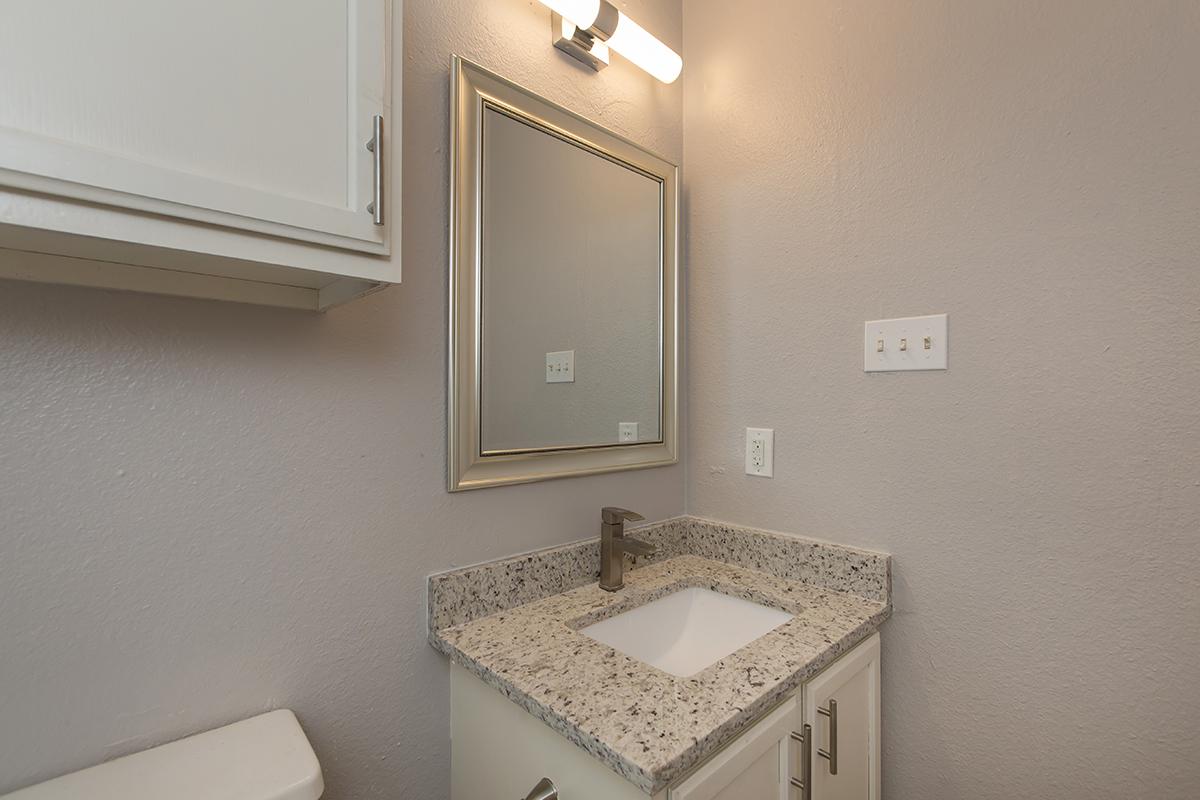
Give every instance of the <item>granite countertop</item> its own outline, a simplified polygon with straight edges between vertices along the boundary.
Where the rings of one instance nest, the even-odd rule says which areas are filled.
[[[889,600],[867,598],[695,555],[684,554],[626,572],[624,589],[611,594],[591,583],[467,622],[430,631],[433,645],[650,795],[662,789],[732,739],[823,667],[873,632],[890,613]],[[690,678],[677,677],[635,660],[578,632],[579,628],[687,587],[704,587],[793,613],[794,618]]]

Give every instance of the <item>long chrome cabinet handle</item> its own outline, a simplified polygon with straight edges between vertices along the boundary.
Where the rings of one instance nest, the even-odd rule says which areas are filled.
[[[818,707],[817,711],[821,715],[828,717],[829,721],[829,749],[818,749],[818,755],[828,760],[830,775],[838,775],[838,724],[837,703],[836,699],[830,699],[828,708]]]
[[[811,725],[803,724],[801,733],[791,732],[790,737],[801,744],[801,757],[800,761],[801,775],[800,779],[793,777],[789,779],[790,785],[800,790],[800,800],[811,800],[812,794],[812,753],[811,749],[812,735]]]
[[[373,126],[372,137],[366,144],[366,149],[373,154],[373,200],[367,206],[367,211],[373,215],[373,221],[375,225],[384,225],[383,206],[384,200],[383,177],[383,117],[377,114],[373,118]]]

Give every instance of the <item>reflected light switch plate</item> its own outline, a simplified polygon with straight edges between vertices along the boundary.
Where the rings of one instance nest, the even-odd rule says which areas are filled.
[[[634,442],[638,441],[638,422],[623,422],[619,424],[619,442]]]
[[[574,383],[574,362],[575,350],[552,352],[546,354],[546,383]]]
[[[873,372],[946,370],[948,366],[948,318],[946,314],[871,321],[864,323],[864,371]]]

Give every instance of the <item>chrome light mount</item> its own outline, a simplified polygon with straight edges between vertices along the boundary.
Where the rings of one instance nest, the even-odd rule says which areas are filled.
[[[615,32],[619,19],[618,9],[611,3],[606,0],[601,0],[599,13],[596,20],[591,27],[585,30],[578,27],[571,21],[566,19],[556,12],[552,12],[552,40],[556,48],[568,54],[597,71],[606,68],[609,63],[609,49],[605,43]]]

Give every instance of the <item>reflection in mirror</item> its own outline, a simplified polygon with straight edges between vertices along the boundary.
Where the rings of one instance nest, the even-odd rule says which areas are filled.
[[[604,445],[628,441],[660,441],[662,256],[661,237],[662,181],[641,171],[485,104],[483,126],[482,217],[481,433],[483,453]]]
[[[678,167],[630,141],[464,60],[454,59],[448,417],[448,486],[453,491],[678,463],[677,366],[678,272],[676,260]]]

